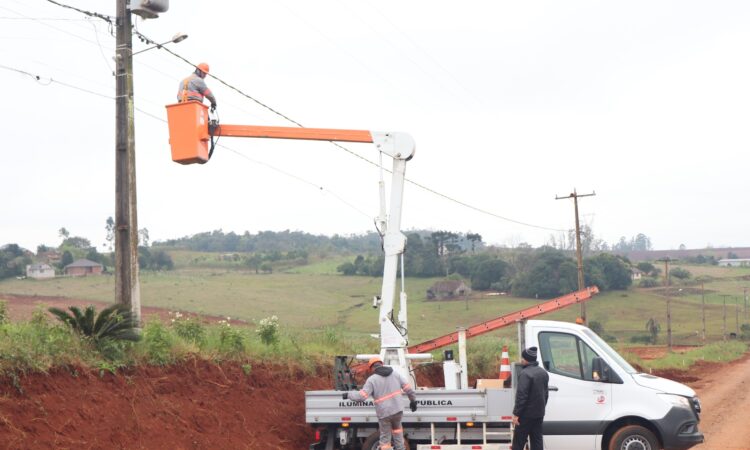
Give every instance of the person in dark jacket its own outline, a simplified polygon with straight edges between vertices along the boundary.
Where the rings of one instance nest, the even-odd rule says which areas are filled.
[[[528,438],[531,450],[543,450],[543,421],[548,395],[548,387],[549,377],[546,371],[537,363],[537,347],[531,347],[522,351],[522,363],[523,367],[518,378],[515,402],[512,419],[515,426],[511,450],[523,450]]]

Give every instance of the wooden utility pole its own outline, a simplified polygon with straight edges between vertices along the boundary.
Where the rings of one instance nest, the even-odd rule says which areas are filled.
[[[739,324],[739,308],[738,299],[735,295],[735,306],[736,326],[736,333],[735,331],[736,336],[739,336],[739,329],[740,331]]]
[[[731,295],[726,294],[722,294],[723,300],[723,340],[727,340],[727,315],[726,298],[730,296]]]
[[[135,156],[133,80],[131,13],[128,7],[128,0],[116,0],[117,21],[116,26],[116,180],[115,243],[115,302],[132,311],[139,322],[141,317],[140,292],[138,262],[138,241]]]
[[[582,258],[582,251],[579,220],[578,198],[582,197],[595,196],[595,192],[588,194],[578,194],[575,188],[573,192],[567,196],[556,196],[556,200],[567,199],[571,198],[574,200],[575,222],[576,251],[577,261],[578,283],[578,290],[582,290],[585,289],[585,285]],[[581,302],[581,318],[585,326],[588,326],[588,321],[586,311],[586,304]]]
[[[748,320],[748,293],[747,295],[748,288],[744,286],[743,290],[744,296],[744,321],[747,322]]]
[[[705,297],[704,282],[701,282],[702,302],[702,340],[705,345],[706,337],[706,324],[705,303]]]
[[[668,351],[672,352],[672,347],[673,343],[672,338],[671,313],[671,298],[669,286],[670,285],[669,266],[670,262],[674,262],[677,260],[666,257],[656,261],[664,262],[665,268],[664,284],[665,286],[665,294],[667,298],[666,302],[667,304],[667,341]]]

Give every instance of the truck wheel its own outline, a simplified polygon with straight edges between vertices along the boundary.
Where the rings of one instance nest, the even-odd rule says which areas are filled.
[[[375,431],[366,438],[362,445],[361,450],[379,450],[379,432]],[[410,445],[407,439],[405,437],[404,441],[406,450],[410,450]]]
[[[613,435],[609,443],[609,450],[658,450],[661,448],[657,438],[651,431],[644,427],[636,425],[631,425],[618,429]]]

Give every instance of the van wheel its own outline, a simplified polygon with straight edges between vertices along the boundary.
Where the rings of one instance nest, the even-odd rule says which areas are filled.
[[[366,438],[362,445],[361,450],[379,450],[379,432],[375,431]],[[407,439],[404,437],[405,449],[410,450],[410,445]]]
[[[651,431],[644,427],[636,425],[630,425],[619,429],[614,434],[610,440],[608,450],[658,450],[661,448],[657,438]]]

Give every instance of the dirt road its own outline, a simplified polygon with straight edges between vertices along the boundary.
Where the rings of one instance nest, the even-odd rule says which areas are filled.
[[[726,365],[707,367],[710,372],[703,375],[699,381],[690,384],[696,390],[701,401],[704,412],[700,426],[706,437],[706,442],[693,448],[700,450],[750,450],[750,388],[750,354],[737,361]]]

